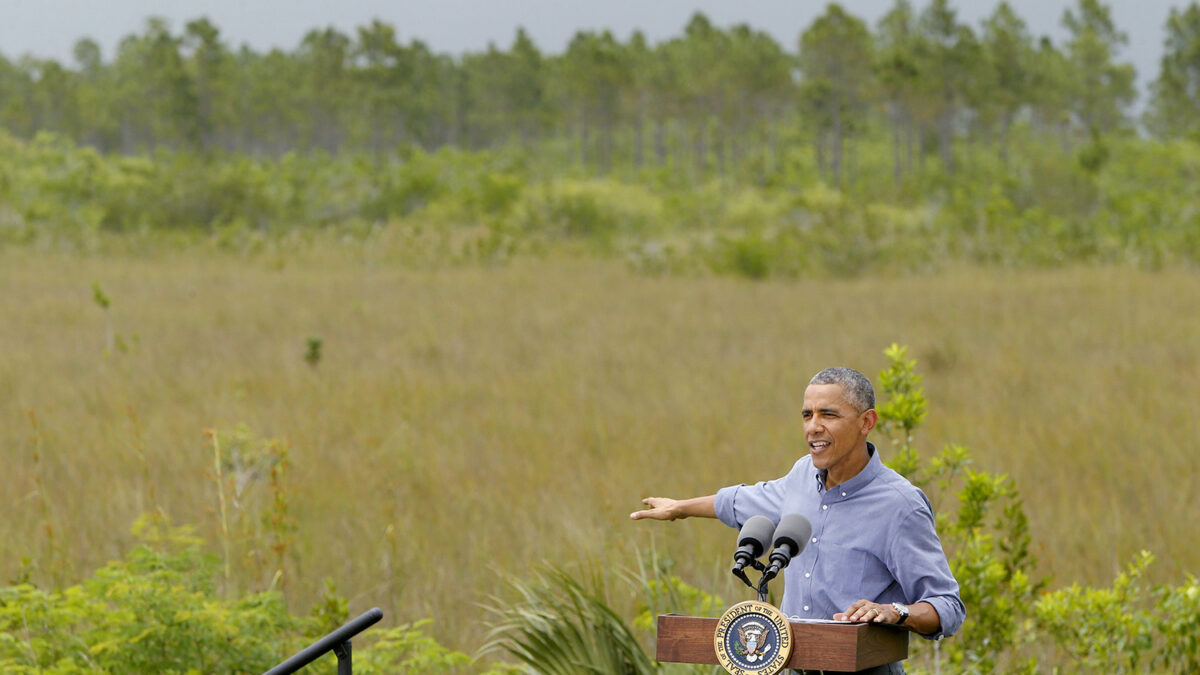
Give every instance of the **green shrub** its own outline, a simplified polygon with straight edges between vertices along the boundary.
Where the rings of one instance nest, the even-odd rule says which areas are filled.
[[[663,217],[661,201],[641,187],[608,181],[579,181],[563,179],[551,182],[527,193],[517,210],[517,219],[527,231],[538,232],[567,237],[589,239],[602,244],[609,244],[616,235],[643,234],[654,230]]]
[[[960,596],[967,609],[967,619],[959,633],[930,656],[928,645],[919,640],[913,647],[917,659],[940,660],[944,655],[956,672],[991,673],[1002,667],[1014,670],[1021,661],[1016,650],[1033,640],[1032,627],[1024,620],[1033,614],[1034,599],[1046,582],[1032,577],[1036,561],[1030,553],[1028,522],[1019,493],[1007,476],[972,470],[970,452],[963,446],[949,445],[936,456],[923,460],[914,443],[914,432],[926,419],[928,406],[914,360],[907,358],[907,348],[894,344],[884,351],[889,364],[876,378],[881,398],[877,405],[881,432],[892,437],[896,451],[887,464],[925,490],[935,507],[939,535],[960,589]]]
[[[1186,582],[1178,586],[1161,586],[1156,591],[1157,598],[1153,614],[1155,626],[1160,639],[1160,648],[1154,659],[1155,665],[1183,673],[1200,673],[1200,582],[1190,574]]]
[[[1165,585],[1150,589],[1143,582],[1144,574],[1155,558],[1148,552],[1142,550],[1116,577],[1110,588],[1090,588],[1075,584],[1045,595],[1037,602],[1036,611],[1039,627],[1053,637],[1057,653],[1066,656],[1070,663],[1081,672],[1133,673],[1152,668],[1181,673],[1193,673],[1200,669],[1200,587],[1192,575],[1180,586]]]
[[[249,594],[239,599],[227,601],[215,597],[216,559],[201,552],[200,540],[191,535],[190,529],[173,527],[160,516],[145,516],[135,524],[133,533],[141,542],[123,560],[108,564],[79,585],[59,591],[47,591],[23,584],[0,589],[0,668],[7,672],[49,672],[176,673],[195,672],[249,673],[267,670],[299,646],[297,639],[306,623],[289,614],[278,591]]]
[[[777,268],[776,260],[781,248],[775,240],[768,238],[759,233],[749,233],[739,236],[722,236],[718,238],[714,254],[713,269],[719,272],[731,272],[737,275],[753,279],[763,279],[770,275],[773,269]]]
[[[435,201],[449,190],[440,162],[420,151],[410,155],[406,162],[398,166],[387,163],[378,163],[366,171],[371,183],[369,196],[365,197],[360,208],[360,215],[368,220],[383,221],[407,215],[423,208]]]
[[[447,649],[422,632],[423,627],[429,624],[431,620],[424,620],[409,624],[403,624],[370,636],[374,643],[360,655],[356,651],[353,663],[355,671],[364,675],[400,673],[439,673],[454,672],[472,662],[470,657],[462,653]]]
[[[140,543],[123,559],[104,566],[82,583],[59,591],[46,591],[23,581],[0,589],[0,671],[7,673],[42,673],[58,675],[73,673],[261,673],[346,621],[346,604],[331,584],[310,620],[289,614],[277,589],[224,600],[218,591],[219,559],[201,551],[201,541],[186,527],[172,527],[162,515],[146,515],[134,525],[133,534]],[[418,672],[423,673],[458,672],[473,661],[467,655],[447,649],[422,632],[427,620],[363,634],[354,640],[356,669],[366,673]]]
[[[1112,588],[1087,588],[1077,584],[1049,593],[1037,602],[1036,615],[1040,626],[1051,635],[1058,650],[1067,654],[1075,665],[1087,672],[1127,673],[1139,670],[1144,656],[1153,646],[1155,622],[1145,605],[1146,594],[1141,582],[1142,575],[1154,557],[1144,550],[1115,580]]]

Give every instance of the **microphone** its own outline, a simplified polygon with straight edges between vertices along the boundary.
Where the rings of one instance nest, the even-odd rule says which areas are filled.
[[[761,515],[757,515],[748,519],[739,532],[738,541],[738,548],[734,554],[735,564],[731,571],[733,575],[740,579],[750,588],[757,589],[744,570],[747,565],[760,571],[764,570],[764,565],[757,560],[765,552],[775,530],[774,522],[768,517]]]
[[[802,551],[811,535],[812,529],[810,522],[801,514],[792,513],[784,515],[775,531],[774,548],[770,556],[770,565],[763,574],[760,584],[760,589],[765,589],[767,583],[789,564],[792,558],[798,555]]]
[[[739,532],[738,539],[738,548],[734,555],[735,564],[732,572],[736,575],[748,565],[754,566],[753,561],[762,556],[766,550],[775,530],[775,525],[767,516],[757,515],[748,519]]]

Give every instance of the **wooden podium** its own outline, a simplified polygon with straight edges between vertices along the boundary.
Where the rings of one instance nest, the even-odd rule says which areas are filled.
[[[790,622],[794,646],[787,667],[794,669],[845,671],[852,672],[905,659],[908,655],[909,630],[898,626],[872,623],[816,623]],[[656,657],[659,662],[705,664],[718,664],[714,640],[718,619],[669,615],[659,615],[657,623],[658,632]]]

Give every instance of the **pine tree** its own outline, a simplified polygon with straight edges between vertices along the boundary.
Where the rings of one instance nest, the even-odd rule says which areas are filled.
[[[844,144],[847,138],[865,128],[870,98],[873,94],[872,45],[870,32],[863,21],[847,13],[840,5],[830,4],[825,11],[801,36],[799,42],[799,65],[804,77],[800,91],[801,110],[815,133],[814,142],[820,168],[832,184],[843,185]],[[824,158],[828,149],[829,159]]]
[[[1184,10],[1172,9],[1165,26],[1166,34],[1159,78],[1152,84],[1152,101],[1145,118],[1147,125],[1155,134],[1165,138],[1188,136],[1200,139],[1200,6],[1193,2]]]

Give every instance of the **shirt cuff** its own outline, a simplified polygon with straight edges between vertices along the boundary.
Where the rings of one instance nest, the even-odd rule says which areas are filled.
[[[735,529],[740,528],[741,524],[736,522],[736,514],[734,506],[737,492],[745,484],[732,486],[719,489],[714,498],[714,508],[718,519],[726,525]]]
[[[933,640],[951,636],[958,630],[962,622],[951,599],[939,596],[920,599],[918,602],[925,602],[931,605],[937,613],[939,618],[939,629],[936,633],[924,634],[919,634],[922,638]]]

